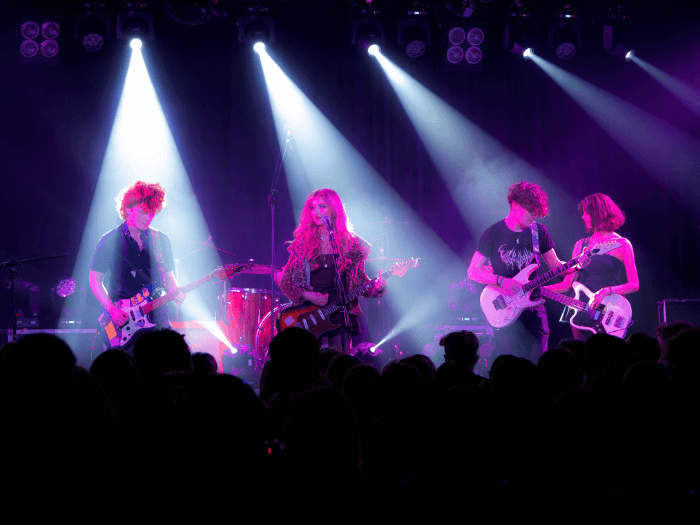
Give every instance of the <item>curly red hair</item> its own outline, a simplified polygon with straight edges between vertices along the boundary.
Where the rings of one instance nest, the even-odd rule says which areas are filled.
[[[626,221],[625,214],[617,204],[607,195],[601,193],[597,193],[585,197],[578,205],[578,210],[580,214],[587,212],[591,218],[591,232],[612,232],[618,230]]]
[[[139,204],[143,204],[148,212],[153,213],[159,213],[167,204],[165,201],[165,191],[158,182],[150,184],[138,180],[136,183],[121,190],[115,200],[117,204],[116,208],[121,218],[126,220],[127,216],[126,210]]]
[[[336,240],[339,246],[341,256],[339,260],[340,267],[347,268],[352,264],[347,255],[352,237],[353,227],[346,214],[344,206],[339,196],[333,189],[318,189],[311,193],[306,200],[300,215],[300,222],[294,233],[295,241],[300,242],[303,247],[304,255],[308,261],[312,261],[320,254],[321,246],[320,233],[325,233],[325,226],[316,226],[311,213],[311,201],[319,196],[331,210],[331,223]]]
[[[508,202],[511,207],[514,202],[517,203],[537,218],[543,218],[549,214],[548,201],[548,197],[542,187],[534,183],[522,181],[509,187]]]

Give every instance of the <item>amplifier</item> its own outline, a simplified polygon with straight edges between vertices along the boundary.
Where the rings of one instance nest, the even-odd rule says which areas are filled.
[[[67,343],[73,352],[76,358],[76,364],[89,370],[92,363],[93,354],[95,358],[102,350],[102,340],[97,336],[97,329],[32,329],[25,328],[21,329],[17,329],[17,338],[18,340],[27,335],[41,333],[53,334]],[[7,329],[7,341],[12,341],[12,329]]]
[[[686,321],[694,324],[700,327],[700,299],[665,299],[657,302],[658,312],[659,324],[672,321]]]

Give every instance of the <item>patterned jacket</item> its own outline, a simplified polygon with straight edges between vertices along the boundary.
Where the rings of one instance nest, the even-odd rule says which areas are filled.
[[[294,240],[288,248],[290,256],[280,283],[280,287],[284,294],[296,305],[303,303],[302,292],[312,290],[310,283],[310,263],[304,255],[301,243]],[[370,280],[365,271],[365,261],[371,250],[370,244],[359,236],[353,234],[348,255],[351,261],[351,265],[343,274],[345,290],[349,292],[366,283]],[[349,315],[361,315],[362,311],[357,300],[350,302]],[[386,287],[378,292],[373,290],[365,296],[373,298],[380,297],[386,293]]]

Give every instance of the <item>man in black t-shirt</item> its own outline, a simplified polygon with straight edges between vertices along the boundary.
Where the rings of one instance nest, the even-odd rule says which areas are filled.
[[[167,236],[157,230],[150,228],[150,224],[156,214],[160,212],[165,204],[165,192],[159,184],[147,184],[140,181],[132,186],[121,191],[117,199],[117,209],[121,218],[125,220],[121,225],[105,234],[98,244],[90,263],[90,287],[100,303],[107,311],[114,322],[119,326],[123,325],[127,319],[126,315],[116,302],[135,296],[147,285],[152,283],[165,288],[168,293],[179,288],[174,276],[174,263],[170,242]],[[152,315],[153,322],[162,327],[170,327],[166,307],[155,309]],[[184,300],[185,296],[181,292],[176,300],[179,304]],[[103,282],[106,273],[110,275],[107,283]]]
[[[521,291],[523,283],[513,279],[518,273],[528,265],[534,263],[540,264],[538,255],[533,248],[533,233],[531,229],[532,223],[536,225],[539,249],[539,253],[551,270],[563,264],[556,255],[553,242],[545,226],[534,222],[536,218],[545,217],[548,213],[548,199],[543,189],[535,183],[520,182],[509,187],[508,201],[510,205],[510,211],[506,218],[488,228],[481,237],[478,248],[474,254],[469,267],[468,277],[476,282],[500,287],[505,294],[516,294]],[[499,354],[511,354],[526,358],[536,363],[542,353],[547,350],[549,330],[544,304],[536,307],[525,309],[514,323],[497,331],[497,349]],[[531,300],[537,300],[541,297],[537,288],[530,296]],[[492,271],[487,270],[486,265],[490,259]]]

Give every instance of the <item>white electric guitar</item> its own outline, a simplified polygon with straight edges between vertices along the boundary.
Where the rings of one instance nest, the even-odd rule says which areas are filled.
[[[562,265],[530,281],[530,275],[540,266],[533,263],[522,269],[513,279],[523,284],[521,289],[516,293],[511,293],[499,287],[490,285],[483,289],[480,299],[481,308],[489,324],[496,328],[503,328],[513,323],[520,315],[524,309],[538,306],[544,303],[544,298],[537,301],[530,300],[530,296],[533,291],[552,279],[560,275],[579,263],[582,258],[604,254],[621,246],[620,242],[606,241],[587,248],[579,255]]]
[[[575,313],[570,317],[569,322],[575,328],[596,333],[606,333],[615,337],[624,338],[628,328],[632,323],[632,310],[629,301],[622,295],[613,294],[605,297],[596,308],[591,307],[595,294],[584,285],[573,281],[572,286],[575,292],[575,297],[573,298],[542,288],[541,292],[543,296],[570,307]],[[578,299],[581,292],[588,298],[587,302]]]

